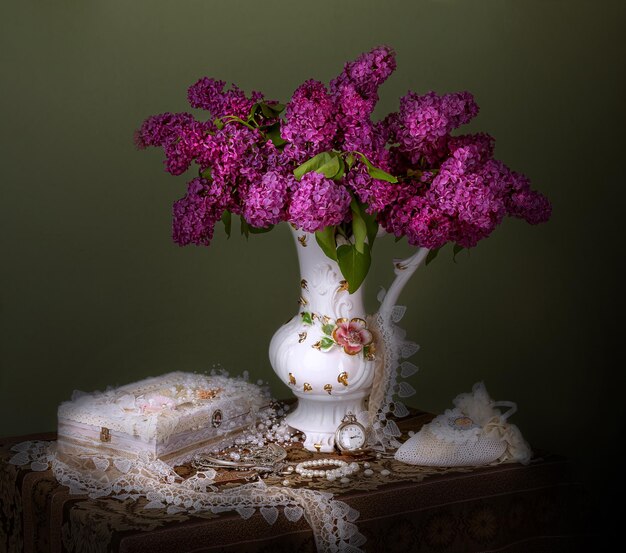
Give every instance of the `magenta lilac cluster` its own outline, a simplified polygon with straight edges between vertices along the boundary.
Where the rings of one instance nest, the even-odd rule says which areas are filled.
[[[228,212],[241,216],[251,228],[266,229],[284,220],[310,233],[335,225],[349,225],[352,217],[351,203],[355,200],[387,231],[399,237],[406,236],[410,244],[435,249],[449,242],[469,248],[490,234],[506,215],[521,218],[533,225],[548,220],[552,207],[544,196],[530,188],[529,180],[494,158],[494,139],[485,134],[455,134],[456,130],[478,114],[478,106],[469,91],[446,94],[408,92],[400,101],[399,110],[378,121],[371,120],[380,86],[396,68],[394,51],[387,47],[378,47],[347,64],[329,86],[312,79],[298,87],[285,107],[257,92],[247,95],[240,89],[212,78],[202,78],[187,90],[190,105],[207,113],[199,118],[189,113],[167,113],[149,117],[137,132],[136,142],[139,147],[156,146],[164,149],[166,171],[179,176],[195,165],[198,175],[190,180],[186,195],[174,204],[173,239],[179,244],[209,245],[217,222]],[[326,151],[341,160],[342,168],[335,176],[313,170],[296,179],[295,168]],[[397,178],[377,179],[372,166]]]

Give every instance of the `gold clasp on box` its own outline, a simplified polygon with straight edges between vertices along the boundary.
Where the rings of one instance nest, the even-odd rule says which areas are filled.
[[[110,431],[109,429],[105,427],[101,427],[100,436],[100,441],[103,442],[110,442],[111,440],[111,436]]]

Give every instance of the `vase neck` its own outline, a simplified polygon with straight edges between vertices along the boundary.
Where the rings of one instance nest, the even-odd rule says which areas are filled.
[[[309,312],[332,319],[344,318],[349,319],[358,317],[364,319],[366,315],[363,297],[364,283],[354,294],[348,294],[347,283],[342,275],[337,262],[327,257],[318,244],[314,233],[309,233],[292,228],[299,261],[302,291],[300,312]]]

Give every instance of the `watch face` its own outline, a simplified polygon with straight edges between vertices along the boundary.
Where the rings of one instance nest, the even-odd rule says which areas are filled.
[[[361,425],[353,423],[347,423],[338,430],[337,437],[338,444],[342,449],[349,450],[357,449],[361,448],[365,445],[366,439],[365,433]]]

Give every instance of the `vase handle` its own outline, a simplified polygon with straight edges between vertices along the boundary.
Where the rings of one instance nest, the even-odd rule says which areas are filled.
[[[385,320],[389,318],[400,294],[408,281],[415,271],[424,260],[429,252],[428,248],[419,247],[415,254],[405,259],[394,259],[394,272],[396,276],[385,296],[378,312],[381,317]]]

